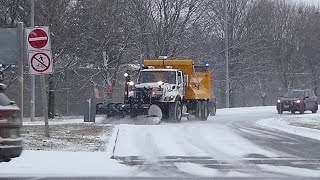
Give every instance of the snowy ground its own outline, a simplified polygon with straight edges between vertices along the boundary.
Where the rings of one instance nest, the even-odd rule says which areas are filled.
[[[299,114],[293,114],[285,113],[274,118],[266,119],[258,121],[257,124],[260,126],[275,129],[293,134],[310,138],[318,140],[320,140],[320,113],[313,114],[309,113],[301,115]]]
[[[106,150],[106,143],[108,142],[108,138],[112,132],[113,126],[104,124],[94,123],[84,123],[84,120],[79,117],[67,117],[63,118],[57,118],[53,120],[49,120],[50,134],[51,138],[46,138],[44,135],[44,123],[40,118],[32,122],[24,119],[23,127],[21,130],[21,135],[24,140],[24,150],[36,150],[59,151],[100,151],[102,152]]]
[[[0,177],[18,177],[35,176],[40,177],[47,176],[51,177],[60,176],[70,176],[74,177],[81,176],[132,176],[136,172],[136,168],[123,165],[118,163],[118,162],[107,157],[105,152],[79,152],[45,151],[24,151],[20,157],[11,161],[7,163],[0,163]]]
[[[22,132],[26,143],[26,149],[20,157],[9,162],[0,164],[0,177],[15,177],[28,176],[37,177],[50,176],[95,177],[99,176],[154,177],[259,177],[281,177],[296,176],[320,177],[320,168],[315,166],[319,161],[319,157],[307,160],[293,156],[283,156],[287,152],[283,153],[269,147],[261,145],[241,135],[236,125],[240,124],[243,129],[250,129],[257,125],[261,127],[280,130],[274,134],[256,134],[262,139],[262,143],[275,138],[279,131],[283,131],[320,140],[319,122],[320,114],[291,115],[291,114],[278,115],[274,107],[254,107],[250,108],[235,108],[218,110],[217,116],[211,117],[206,121],[189,121],[185,119],[179,124],[165,122],[159,125],[141,125],[125,124],[113,126],[102,124],[103,120],[99,118],[96,123],[84,123],[82,118],[74,117],[57,119],[49,122],[51,129],[52,138],[46,139],[43,135],[43,121],[32,122],[25,120]],[[299,167],[290,165],[294,163],[300,163]],[[300,167],[301,163],[311,165]],[[101,152],[87,152],[89,151],[103,151]],[[282,134],[278,137],[287,137]],[[245,128],[248,124],[251,127]]]

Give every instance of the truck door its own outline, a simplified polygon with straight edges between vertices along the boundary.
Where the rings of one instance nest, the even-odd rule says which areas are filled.
[[[183,79],[183,75],[181,71],[178,71],[178,76],[177,74],[178,78],[177,76],[178,87],[177,85],[178,89],[179,94],[181,94],[181,96],[184,96],[184,90]]]

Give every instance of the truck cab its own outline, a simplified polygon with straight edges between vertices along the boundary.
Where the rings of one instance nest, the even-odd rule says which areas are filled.
[[[165,68],[167,69],[159,69],[149,68],[140,71],[136,84],[128,83],[132,85],[130,89],[129,98],[136,98],[136,93],[140,90],[151,89],[151,99],[148,100],[149,102],[152,101],[152,103],[157,102],[174,102],[177,98],[184,99],[184,93],[185,85],[182,71],[175,69]]]

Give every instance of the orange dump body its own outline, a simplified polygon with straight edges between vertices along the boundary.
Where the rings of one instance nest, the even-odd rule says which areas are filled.
[[[151,66],[155,68],[156,69],[164,69],[168,66],[169,66],[173,69],[177,69],[182,71],[184,74],[188,76],[188,84],[185,88],[185,100],[201,99],[205,100],[209,99],[210,95],[210,73],[209,69],[204,66],[194,66],[192,60],[144,60],[144,66],[146,67]]]

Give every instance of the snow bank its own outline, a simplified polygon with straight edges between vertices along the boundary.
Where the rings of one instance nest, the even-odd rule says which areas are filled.
[[[302,127],[299,127],[291,125],[286,121],[285,120],[281,120],[278,116],[278,118],[273,118],[257,121],[257,125],[265,127],[282,131],[292,134],[293,134],[310,138],[318,140],[320,140],[320,132],[319,130]],[[304,121],[309,118],[311,117],[309,116],[304,116]]]
[[[127,166],[120,164],[116,161],[108,158],[107,153],[99,152],[66,152],[44,151],[23,151],[20,157],[11,161],[7,163],[0,163],[0,177],[11,176],[69,176],[73,177],[84,176],[132,176],[137,174],[136,168]]]
[[[281,166],[263,165],[258,165],[258,166],[266,171],[269,171],[273,173],[279,173],[288,175],[293,176],[297,176],[314,177],[320,177],[320,170],[316,170],[301,168],[285,166]]]

